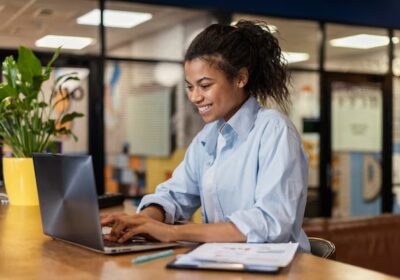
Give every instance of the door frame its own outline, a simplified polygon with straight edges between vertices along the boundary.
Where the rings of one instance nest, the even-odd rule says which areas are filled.
[[[320,154],[319,177],[319,188],[320,214],[324,217],[332,217],[333,198],[332,185],[332,142],[331,138],[332,134],[331,114],[332,108],[331,99],[332,95],[331,86],[333,82],[339,81],[353,83],[377,83],[381,84],[382,94],[382,144],[381,151],[382,157],[381,168],[382,172],[381,191],[382,204],[381,209],[382,212],[392,212],[393,206],[392,179],[392,160],[393,138],[392,125],[393,121],[392,94],[392,75],[367,74],[361,73],[323,72],[321,77],[322,81],[320,104]]]

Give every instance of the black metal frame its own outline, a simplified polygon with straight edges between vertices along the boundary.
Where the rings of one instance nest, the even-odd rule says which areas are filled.
[[[394,196],[392,191],[393,183],[392,181],[393,177],[393,106],[393,81],[394,77],[393,73],[394,45],[392,40],[389,40],[388,55],[389,66],[388,71],[385,77],[383,95],[383,123],[382,128],[383,132],[382,141],[383,145],[382,150],[382,187],[381,191],[382,201],[382,212],[393,212],[393,208]],[[388,29],[388,38],[394,38],[394,33],[393,29]]]

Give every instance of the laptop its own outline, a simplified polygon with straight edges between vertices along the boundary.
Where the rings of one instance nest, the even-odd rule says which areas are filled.
[[[100,224],[99,215],[99,209],[91,155],[76,155],[44,154],[34,153],[33,157],[38,193],[43,230],[44,234],[49,236],[55,239],[67,242],[98,252],[106,254],[113,254],[157,249],[173,247],[179,245],[176,243],[164,243],[146,240],[144,237],[137,237],[126,243],[122,244],[105,241],[103,237],[103,230]]]

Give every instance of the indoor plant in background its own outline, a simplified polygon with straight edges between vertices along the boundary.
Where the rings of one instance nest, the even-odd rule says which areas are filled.
[[[42,91],[43,82],[49,80],[52,70],[51,66],[58,57],[60,49],[56,50],[50,62],[44,67],[31,50],[25,47],[20,47],[18,51],[18,58],[16,62],[12,56],[7,57],[2,64],[2,73],[3,81],[0,85],[0,143],[9,147],[12,151],[13,157],[3,157],[4,181],[10,204],[17,205],[38,205],[38,201],[32,157],[32,153],[39,152],[44,152],[54,145],[52,137],[62,135],[70,135],[77,139],[75,135],[64,125],[77,117],[84,116],[80,113],[60,111],[55,110],[56,106],[67,100],[69,95],[64,95],[60,98],[56,98],[57,93],[61,91],[65,82],[78,79],[74,72],[56,78],[51,91],[47,93]]]

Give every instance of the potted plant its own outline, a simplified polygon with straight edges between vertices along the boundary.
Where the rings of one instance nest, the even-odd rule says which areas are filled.
[[[12,56],[7,57],[2,64],[2,73],[3,81],[0,85],[0,144],[8,146],[12,151],[13,157],[3,157],[3,173],[6,190],[11,204],[18,205],[38,205],[38,201],[35,176],[33,167],[32,152],[44,152],[53,146],[53,137],[61,135],[71,135],[76,140],[76,136],[65,125],[83,114],[75,112],[55,111],[56,106],[68,99],[68,95],[56,98],[57,92],[62,91],[63,84],[70,80],[78,80],[74,72],[58,77],[53,83],[51,92],[47,93],[42,91],[42,83],[50,79],[52,65],[59,55],[60,48],[56,50],[50,62],[44,67],[31,50],[25,47],[20,47],[18,51],[18,58],[16,62]]]

